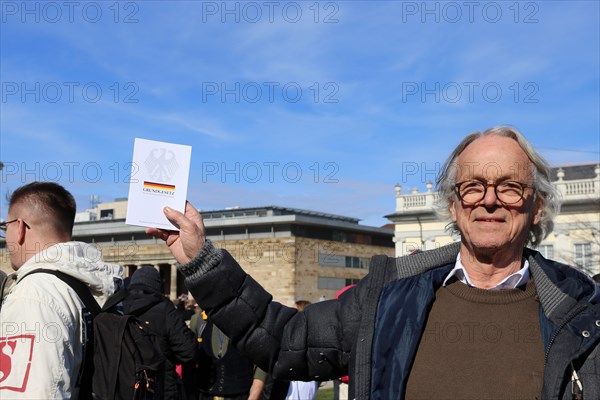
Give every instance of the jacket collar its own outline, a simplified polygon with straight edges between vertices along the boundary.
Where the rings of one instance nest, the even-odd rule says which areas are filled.
[[[525,249],[524,254],[530,264],[530,271],[532,275],[544,313],[553,323],[560,324],[565,315],[576,306],[577,303],[585,302],[595,304],[600,303],[600,287],[597,286],[590,277],[574,268],[567,265],[543,258],[538,252],[530,249]]]
[[[524,256],[529,262],[531,275],[534,281],[545,315],[553,322],[559,324],[565,314],[578,303],[582,301],[589,302],[593,304],[600,303],[600,289],[589,276],[567,265],[543,258],[537,251],[525,248]],[[396,258],[396,268],[397,280],[417,275],[427,271],[455,263],[461,244],[457,242],[432,250]]]
[[[420,274],[433,269],[455,263],[460,247],[460,242],[455,243],[432,250],[396,258],[396,269],[398,279],[406,278]]]

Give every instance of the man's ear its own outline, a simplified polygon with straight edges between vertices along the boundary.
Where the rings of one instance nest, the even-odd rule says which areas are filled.
[[[27,228],[24,222],[23,221],[19,219],[17,222],[17,243],[21,246],[24,244],[26,235]]]
[[[451,218],[451,220],[454,224],[456,222],[457,218],[455,206],[455,201],[451,198],[449,201],[449,210]]]
[[[533,225],[538,225],[540,222],[542,217],[543,211],[543,203],[541,198],[537,197],[535,201],[535,210],[532,222]]]

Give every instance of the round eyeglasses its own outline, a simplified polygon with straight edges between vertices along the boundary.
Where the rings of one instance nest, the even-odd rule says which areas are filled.
[[[533,185],[530,185],[514,181],[505,181],[498,183],[486,183],[474,180],[473,180],[456,183],[455,188],[457,195],[462,202],[469,205],[477,203],[484,199],[488,187],[492,186],[494,188],[494,192],[499,201],[505,204],[514,204],[523,199],[524,192],[526,188],[533,188]]]

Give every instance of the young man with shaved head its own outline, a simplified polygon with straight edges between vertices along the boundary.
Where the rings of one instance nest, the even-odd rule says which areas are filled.
[[[15,272],[8,276],[0,311],[0,399],[79,399],[82,372],[85,339],[89,333],[89,315],[75,291],[56,276],[46,273],[33,273],[40,269],[54,270],[62,272],[85,283],[100,305],[117,290],[121,288],[123,272],[120,266],[104,263],[98,250],[93,246],[84,243],[71,241],[76,207],[74,197],[59,184],[47,182],[33,182],[15,190],[9,200],[8,219],[0,227],[4,231],[11,264]]]

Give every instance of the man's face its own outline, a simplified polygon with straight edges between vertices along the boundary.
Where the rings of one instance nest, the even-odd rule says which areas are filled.
[[[16,260],[20,259],[19,246],[16,239],[18,229],[17,222],[13,222],[8,224],[7,223],[5,235],[6,244],[9,254],[11,264],[12,268],[16,270],[19,266]],[[7,221],[12,221],[17,217],[14,217],[10,209],[7,217]]]
[[[24,264],[25,260],[23,259],[24,255],[24,245],[19,242],[19,227],[20,223],[18,220],[7,225],[5,235],[6,244],[9,254],[11,265],[14,270],[16,270]],[[7,221],[12,221],[19,218],[22,218],[20,208],[16,206],[9,209],[7,216]]]
[[[458,226],[463,244],[471,253],[492,254],[501,251],[508,255],[520,256],[527,240],[531,224],[538,224],[541,216],[541,203],[535,200],[534,189],[525,188],[523,199],[514,204],[504,204],[496,197],[493,186],[489,186],[482,200],[472,205],[464,204],[454,193],[450,207],[451,218]],[[532,165],[527,156],[514,139],[496,136],[487,136],[476,140],[466,147],[456,160],[457,173],[456,182],[475,180],[485,183],[499,183],[505,181],[514,181],[530,185],[533,183],[531,173]]]

